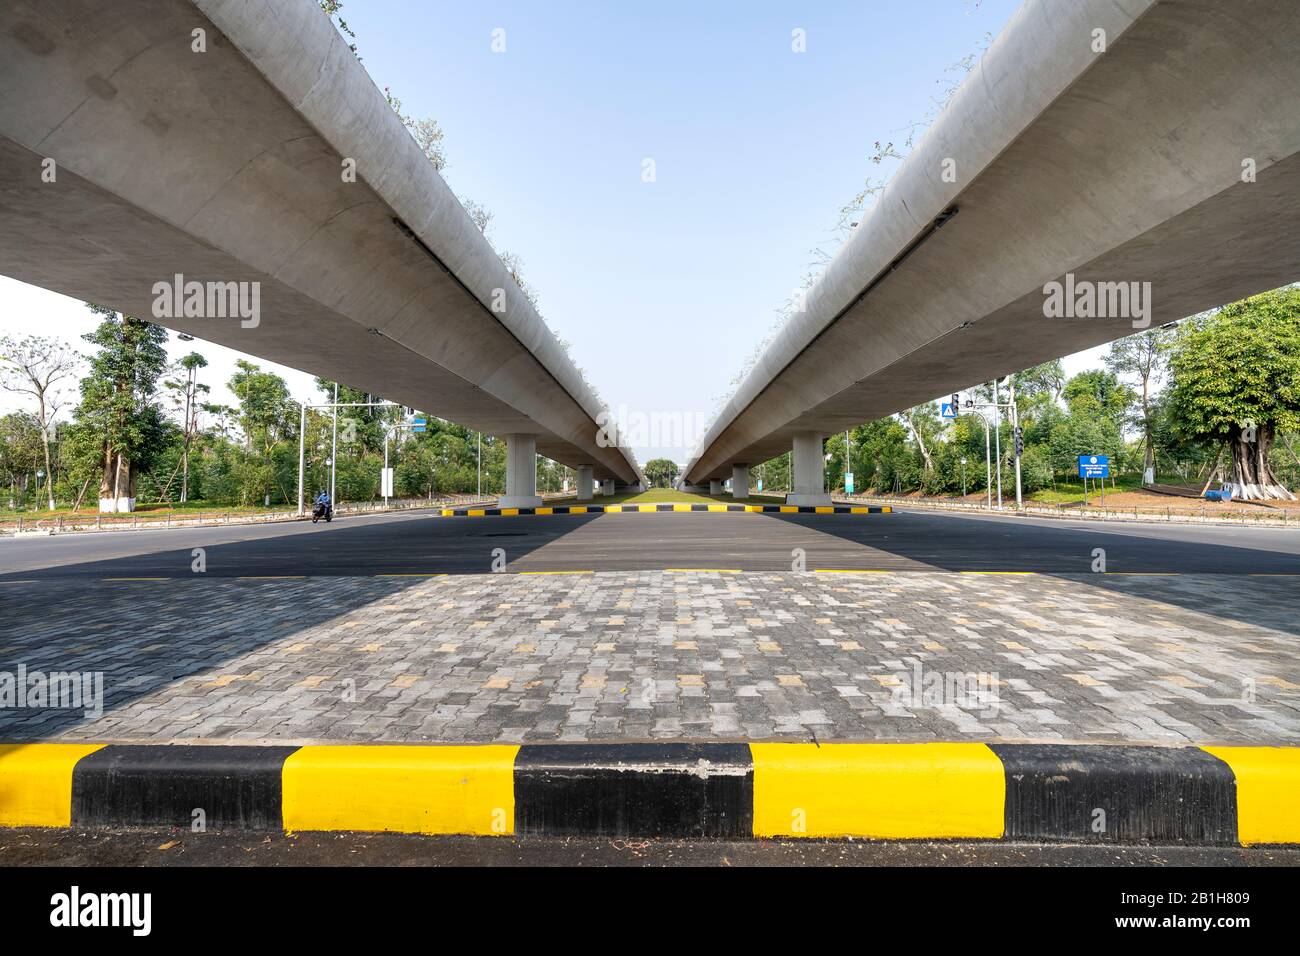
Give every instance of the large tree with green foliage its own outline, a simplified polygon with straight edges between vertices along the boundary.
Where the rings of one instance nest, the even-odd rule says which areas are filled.
[[[1229,450],[1231,463],[1231,482],[1235,496],[1247,499],[1294,499],[1294,495],[1274,476],[1269,458],[1276,437],[1300,429],[1300,286],[1292,286],[1253,296],[1184,323],[1171,349],[1170,362],[1172,384],[1168,410],[1176,429],[1186,437]]]
[[[664,458],[656,458],[648,461],[644,468],[645,475],[652,487],[659,487],[666,488],[671,487],[678,475],[678,465],[670,459]]]
[[[159,380],[167,367],[166,330],[154,324],[92,304],[90,310],[102,318],[96,329],[82,337],[98,349],[89,359],[90,372],[81,382],[82,400],[75,413],[76,422],[96,448],[102,470],[100,482],[100,511],[134,511],[137,477],[149,468],[167,440],[168,426],[155,399]]]

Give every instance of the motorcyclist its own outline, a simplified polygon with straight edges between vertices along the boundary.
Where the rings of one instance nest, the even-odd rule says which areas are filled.
[[[324,516],[328,517],[332,516],[332,508],[330,496],[326,491],[322,490],[314,502],[315,513],[320,516]]]

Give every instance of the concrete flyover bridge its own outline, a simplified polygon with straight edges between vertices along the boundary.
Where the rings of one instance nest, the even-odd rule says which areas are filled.
[[[747,467],[794,449],[795,504],[824,504],[822,437],[959,389],[1300,279],[1300,4],[1293,0],[1026,0],[807,296],[805,309],[788,322],[708,430],[683,477],[693,485],[732,477],[736,494],[747,492]],[[1100,294],[1110,317],[1047,318],[1048,284]]]
[[[534,451],[578,469],[580,497],[590,496],[592,480],[637,484],[643,477],[630,451],[597,441],[602,404],[316,3],[306,0],[7,0],[0,9],[0,271],[19,280],[155,320],[170,328],[354,386],[508,440],[507,506],[537,505]]]

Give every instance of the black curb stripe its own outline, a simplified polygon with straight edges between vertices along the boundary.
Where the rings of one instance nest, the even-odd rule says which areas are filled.
[[[1094,745],[989,745],[1004,765],[1006,777],[1005,836],[1006,840],[1051,840],[1120,843],[1145,842],[1237,845],[1236,777],[1226,763],[1200,749]]]
[[[522,745],[516,758],[514,780],[516,835],[709,838],[751,839],[753,812],[753,764],[748,744],[653,744]]]
[[[208,829],[282,829],[282,771],[285,760],[299,747],[216,745],[110,745],[79,760],[73,772],[71,823],[75,826],[191,826],[196,808],[203,810]]]

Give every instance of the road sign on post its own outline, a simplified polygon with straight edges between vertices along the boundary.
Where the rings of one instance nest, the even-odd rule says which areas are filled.
[[[1081,478],[1104,478],[1109,477],[1109,465],[1108,456],[1100,455],[1080,455],[1078,459],[1078,473]]]
[[[945,419],[955,419],[957,416],[958,404],[954,401],[941,403],[941,416]]]
[[[854,473],[849,472],[844,475],[845,493],[848,494],[854,494]]]
[[[381,497],[388,498],[393,495],[393,469],[390,467],[386,467],[381,470]]]
[[[422,433],[427,430],[427,421],[424,419],[413,419],[411,423],[413,432]]]

